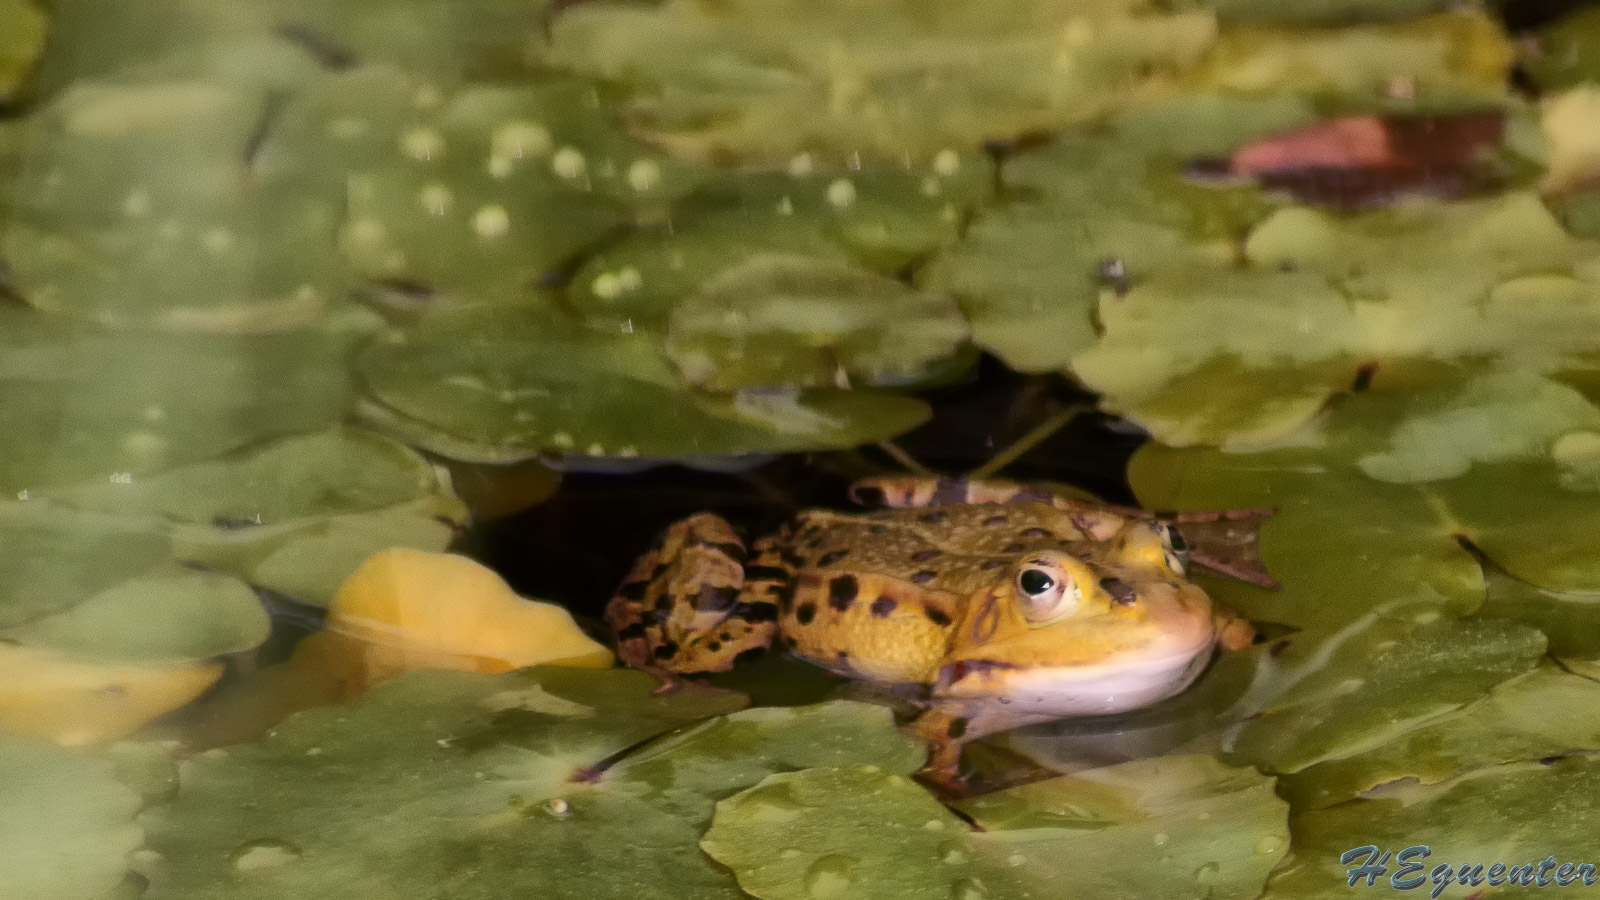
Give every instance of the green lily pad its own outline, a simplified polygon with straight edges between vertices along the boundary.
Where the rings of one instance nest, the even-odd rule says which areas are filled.
[[[43,47],[46,30],[46,16],[29,0],[4,0],[0,5],[0,48],[0,102],[9,100],[22,80],[29,72]]]
[[[1215,10],[1194,8],[1156,9],[1121,0],[1047,8],[1025,3],[977,8],[953,2],[918,5],[816,3],[799,5],[771,0],[744,0],[711,8],[685,1],[651,5],[596,3],[567,8],[554,22],[549,57],[554,63],[623,83],[633,91],[627,113],[634,130],[688,158],[781,161],[805,150],[842,163],[854,158],[930,160],[941,151],[975,148],[985,141],[1011,140],[1089,123],[1140,102],[1158,101],[1191,89],[1237,94],[1310,93],[1348,104],[1381,101],[1400,79],[1421,99],[1501,99],[1512,52],[1498,26],[1481,12],[1459,11],[1400,22],[1325,29],[1248,25],[1219,29]]]
[[[732,879],[698,852],[695,843],[710,820],[714,801],[776,770],[865,759],[899,771],[912,771],[923,759],[922,745],[896,731],[886,709],[847,702],[793,710],[764,709],[734,714],[653,743],[600,774],[587,774],[591,767],[653,733],[738,706],[736,695],[693,688],[655,696],[651,679],[636,672],[535,669],[506,675],[415,674],[378,689],[349,706],[296,715],[258,745],[209,752],[184,763],[177,798],[143,817],[154,854],[138,864],[152,882],[148,897],[270,897],[335,882],[352,897],[494,896],[738,898]],[[270,796],[260,792],[264,779],[276,785]]]
[[[1156,508],[1279,507],[1260,532],[1265,565],[1284,586],[1277,592],[1218,582],[1213,590],[1220,600],[1256,619],[1332,632],[1378,609],[1405,616],[1428,610],[1453,615],[1474,612],[1486,599],[1480,555],[1519,580],[1552,591],[1600,590],[1596,544],[1582,523],[1600,514],[1600,498],[1583,488],[1584,448],[1593,414],[1571,389],[1526,372],[1489,372],[1472,377],[1460,385],[1363,394],[1346,398],[1323,423],[1300,432],[1281,448],[1253,453],[1147,446],[1131,461],[1130,479],[1142,501]],[[1512,396],[1525,404],[1513,415],[1506,406]],[[1396,478],[1437,480],[1379,481],[1372,474]]]
[[[1310,111],[1294,104],[1223,102],[1165,106],[1165,114],[1124,120],[1125,133],[1064,136],[1049,146],[1008,159],[1001,174],[1013,199],[979,214],[962,241],[941,252],[920,279],[923,284],[955,293],[973,324],[975,341],[1021,371],[1060,369],[1095,342],[1093,315],[1097,299],[1120,282],[1193,258],[1227,258],[1234,234],[1263,201],[1254,189],[1205,189],[1186,184],[1177,175],[1181,159],[1242,131],[1250,137],[1300,119]],[[1184,126],[1200,108],[1223,122],[1195,131]]]
[[[264,5],[280,28],[287,27],[296,39],[311,44],[334,59],[396,64],[443,79],[454,80],[463,77],[501,77],[526,73],[530,66],[528,47],[540,39],[548,22],[551,4],[545,0],[473,0],[421,5],[403,0],[360,0],[331,4],[308,0],[268,0]]]
[[[673,310],[665,349],[688,383],[714,391],[780,385],[816,388],[846,382],[893,386],[922,381],[958,351],[969,329],[954,301],[946,295],[914,290],[895,280],[853,266],[795,257],[773,255],[756,257],[725,272]]]
[[[634,129],[688,157],[782,160],[809,149],[843,164],[854,155],[897,161],[905,154],[928,161],[943,149],[975,148],[981,141],[1049,131],[1099,115],[1144,91],[1170,83],[1168,72],[1193,66],[1215,39],[1213,14],[1199,10],[1161,14],[1121,0],[1054,9],[1018,4],[981,9],[949,1],[910,8],[895,4],[786,3],[746,0],[711,8],[684,2],[645,6],[601,2],[568,8],[554,23],[549,56],[555,63],[629,84],[635,92],[629,110]]]
[[[170,557],[170,536],[153,524],[71,512],[36,503],[0,502],[0,603],[0,627],[11,627],[70,607],[149,570]]]
[[[271,101],[265,88],[196,80],[172,80],[133,84],[76,82],[31,118],[9,222],[0,237],[0,247],[21,296],[40,309],[115,326],[144,326],[237,333],[290,328],[316,322],[342,292],[344,269],[334,242],[340,199],[294,180],[252,170],[248,150]]]
[[[1272,795],[1271,780],[1249,771],[1229,768],[1206,756],[1145,760],[1005,791],[962,804],[962,809],[987,830],[977,833],[903,776],[867,766],[816,769],[776,775],[722,803],[701,847],[736,872],[741,888],[765,900],[827,896],[907,897],[1253,897],[1288,847],[1284,804]],[[1135,870],[1124,864],[1133,855],[1151,858]]]
[[[1454,4],[1440,0],[1306,0],[1291,2],[1270,2],[1266,0],[1213,0],[1211,5],[1225,22],[1239,21],[1254,22],[1281,22],[1303,24],[1346,24],[1354,22],[1393,21],[1415,18],[1451,8],[1472,7],[1472,4]]]
[[[1496,686],[1487,697],[1364,752],[1314,765],[1280,780],[1280,788],[1297,809],[1321,808],[1352,799],[1375,787],[1404,779],[1416,779],[1419,784],[1433,784],[1473,769],[1510,762],[1542,759],[1574,751],[1600,749],[1600,684],[1548,664]]]
[[[251,589],[233,576],[175,566],[171,532],[149,519],[122,518],[61,508],[42,501],[0,503],[0,627],[5,638],[99,661],[140,663],[190,661],[250,649],[266,639],[270,623]]]
[[[1448,619],[1430,611],[1405,619],[1373,615],[1333,633],[1304,632],[1250,650],[1255,668],[1254,681],[1230,713],[1249,717],[1224,733],[1223,747],[1230,758],[1276,773],[1293,773],[1380,747],[1482,696],[1498,683],[1533,669],[1545,652],[1544,634],[1519,624],[1470,618]]]
[[[2,632],[5,638],[101,662],[128,663],[170,663],[196,661],[254,648],[267,639],[271,621],[250,587],[231,575],[168,566],[148,572],[114,585],[64,610],[11,627]]]
[[[474,85],[452,89],[385,66],[369,66],[330,76],[295,98],[284,110],[262,155],[265,168],[299,176],[346,198],[347,215],[338,235],[342,252],[359,273],[382,288],[484,299],[528,300],[572,258],[648,211],[659,209],[694,183],[694,172],[627,137],[608,119],[599,86],[576,78],[549,77],[521,86]]]
[[[1523,65],[1543,89],[1552,90],[1600,80],[1600,10],[1590,7],[1580,7],[1537,32],[1536,41],[1524,55]]]
[[[1133,418],[1167,444],[1258,444],[1280,439],[1308,421],[1326,398],[1351,386],[1358,369],[1490,358],[1553,367],[1594,358],[1600,346],[1591,336],[1600,320],[1600,283],[1595,280],[1597,246],[1570,237],[1536,196],[1513,191],[1483,200],[1428,202],[1341,218],[1297,205],[1280,209],[1255,224],[1244,244],[1245,266],[1186,265],[1154,273],[1120,296],[1102,298],[1098,311],[1101,339],[1072,360],[1072,369],[1089,387],[1104,393],[1107,406]],[[1291,386],[1290,401],[1264,404],[1254,415],[1247,408],[1281,382]]]
[[[804,257],[823,262],[854,262],[885,275],[899,275],[937,249],[956,241],[965,212],[991,189],[993,166],[981,157],[949,151],[925,167],[876,166],[820,168],[811,154],[799,154],[789,161],[787,173],[741,173],[716,177],[672,207],[668,220],[645,227],[597,251],[574,273],[565,298],[590,324],[623,327],[654,327],[665,323],[675,308],[731,271],[767,255]]]
[[[722,398],[692,393],[679,383],[655,339],[645,334],[606,334],[587,330],[538,311],[492,308],[459,310],[431,317],[373,343],[359,360],[360,375],[372,403],[364,410],[371,421],[411,442],[444,455],[474,461],[513,461],[543,452],[648,457],[774,452],[845,447],[887,438],[921,424],[928,408],[917,399],[862,391],[751,390]]]
[[[127,875],[127,855],[141,844],[141,830],[133,821],[140,805],[140,796],[119,782],[106,760],[70,752],[51,745],[26,741],[0,733],[0,793],[7,801],[0,805],[0,867],[6,873],[2,896],[19,900],[80,900],[118,896]]]
[[[1294,837],[1294,859],[1270,880],[1265,898],[1348,898],[1353,890],[1347,873],[1364,862],[1378,863],[1364,852],[1347,862],[1340,860],[1350,851],[1369,846],[1391,853],[1382,873],[1374,872],[1374,885],[1386,890],[1412,884],[1432,888],[1435,869],[1447,865],[1446,873],[1458,875],[1462,866],[1481,866],[1472,885],[1444,883],[1442,890],[1465,893],[1482,888],[1496,896],[1535,896],[1539,868],[1547,857],[1555,857],[1546,871],[1544,884],[1553,886],[1560,862],[1592,864],[1593,844],[1587,828],[1596,815],[1595,798],[1600,795],[1600,757],[1581,755],[1544,763],[1521,762],[1475,769],[1447,782],[1424,785],[1403,783],[1373,793],[1373,797],[1295,815],[1291,821]],[[1527,888],[1504,890],[1512,866],[1529,866]],[[1401,861],[1398,854],[1413,846],[1426,847],[1428,853]],[[1406,860],[1419,865],[1402,873]],[[1364,877],[1356,889],[1366,888]]]
[[[346,359],[356,334],[335,326],[318,331],[241,337],[186,335],[180,338],[148,333],[115,334],[66,327],[37,315],[14,309],[0,311],[0,428],[7,435],[8,451],[0,462],[0,492],[26,497],[49,488],[100,481],[124,487],[171,467],[206,460],[273,436],[325,429],[343,418],[349,394]]]

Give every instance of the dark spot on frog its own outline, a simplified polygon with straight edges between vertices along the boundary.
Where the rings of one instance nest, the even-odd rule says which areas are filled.
[[[804,558],[785,548],[779,548],[778,555],[781,562],[793,569],[802,568],[805,564]]]
[[[848,557],[850,551],[843,549],[829,551],[821,556],[817,559],[816,565],[821,566],[830,566]]]
[[[1026,544],[1014,542],[1001,547],[1001,552],[1012,553],[1020,552],[1022,549],[1026,549]]]
[[[816,607],[814,603],[807,602],[800,605],[796,611],[796,619],[799,624],[804,625],[808,625],[813,621],[816,611]]]
[[[934,549],[927,549],[915,552],[910,556],[910,560],[914,562],[925,562],[933,559],[941,555],[941,551]]]
[[[1019,536],[1025,538],[1038,538],[1050,536],[1051,533],[1046,529],[1041,527],[1032,527],[1022,531]]]
[[[732,639],[730,633],[726,632],[721,632],[718,637],[722,641],[729,641]]]
[[[776,604],[764,601],[754,601],[735,605],[735,610],[732,614],[750,623],[767,622],[777,621],[779,611]]]
[[[734,665],[744,664],[760,657],[765,653],[766,647],[752,647],[738,653],[733,660]]]
[[[924,608],[924,613],[930,621],[939,626],[948,626],[952,620],[947,614],[940,610],[930,606]]]
[[[870,611],[873,616],[879,618],[887,618],[895,609],[897,605],[895,600],[886,596],[880,596],[871,603]]]
[[[773,566],[752,565],[745,568],[744,572],[746,581],[756,581],[760,580],[783,581],[787,580],[789,576],[789,569]]]
[[[961,738],[965,733],[967,728],[968,720],[964,718],[956,718],[951,721],[948,727],[947,732],[948,737],[955,739]]]
[[[946,512],[934,510],[930,512],[924,513],[918,516],[919,520],[926,523],[937,523],[943,521],[946,517]]]
[[[624,627],[615,634],[618,641],[625,641],[639,639],[643,639],[646,635],[645,625],[641,622]]]
[[[785,636],[784,639],[785,646],[789,649],[794,649],[798,644],[798,639],[792,636]]]
[[[786,581],[767,587],[767,594],[773,597],[781,610],[786,611],[792,606],[795,589],[795,583]]]
[[[709,651],[714,652],[720,651],[721,645],[719,641],[710,641],[706,646]]]
[[[1108,577],[1100,580],[1100,586],[1110,594],[1114,603],[1121,606],[1129,606],[1136,602],[1136,594],[1133,588],[1117,579]]]
[[[616,596],[632,601],[642,600],[651,582],[644,580],[624,583],[617,589]]]
[[[991,527],[1004,524],[1008,521],[1008,517],[1004,515],[992,515],[983,520],[982,525]]]
[[[676,642],[668,641],[654,648],[653,654],[656,659],[668,659],[676,655],[679,650],[679,646]]]
[[[1006,560],[994,558],[989,558],[979,565],[979,570],[991,570],[1006,565]]]
[[[860,587],[855,576],[846,575],[831,579],[829,583],[829,605],[837,611],[842,612],[847,611],[856,598]]]
[[[650,574],[643,580],[648,581],[653,581],[662,577],[671,567],[669,563],[661,563],[654,567]]]
[[[703,585],[698,593],[693,605],[696,610],[719,612],[729,609],[733,606],[739,595],[739,589],[731,586],[723,586]]]
[[[910,580],[914,583],[919,584],[926,584],[936,579],[938,573],[927,570],[923,570],[914,573],[910,576]]]

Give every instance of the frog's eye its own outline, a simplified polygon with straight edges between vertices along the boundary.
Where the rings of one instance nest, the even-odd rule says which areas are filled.
[[[1025,617],[1034,622],[1056,619],[1074,610],[1083,601],[1083,589],[1073,577],[1060,566],[1046,560],[1037,559],[1028,561],[1016,576],[1016,586]]]
[[[1168,523],[1163,523],[1162,528],[1166,563],[1176,574],[1185,575],[1189,560],[1188,545],[1175,525]]]

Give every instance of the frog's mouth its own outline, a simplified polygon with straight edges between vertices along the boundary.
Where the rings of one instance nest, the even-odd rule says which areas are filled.
[[[1210,645],[1167,655],[1135,658],[1113,657],[1099,662],[1062,665],[1022,665],[978,658],[954,661],[942,668],[931,693],[935,699],[993,703],[1009,706],[1013,714],[1048,718],[1117,713],[1146,706],[1181,692],[1199,675],[1211,658]]]

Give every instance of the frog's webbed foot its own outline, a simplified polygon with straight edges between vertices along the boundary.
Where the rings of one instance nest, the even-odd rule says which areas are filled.
[[[917,773],[917,778],[948,798],[960,798],[971,792],[960,774],[960,761],[966,741],[965,730],[966,720],[936,709],[928,709],[917,717],[908,727],[909,732],[929,744],[929,755],[925,764]]]
[[[606,619],[616,635],[619,656],[627,665],[654,674],[663,681],[661,691],[672,690],[677,675],[726,671],[744,654],[762,652],[771,642],[776,630],[776,606],[767,598],[751,596],[753,585],[745,585],[745,546],[726,521],[712,514],[700,514],[671,525],[637,562],[606,608]]]

